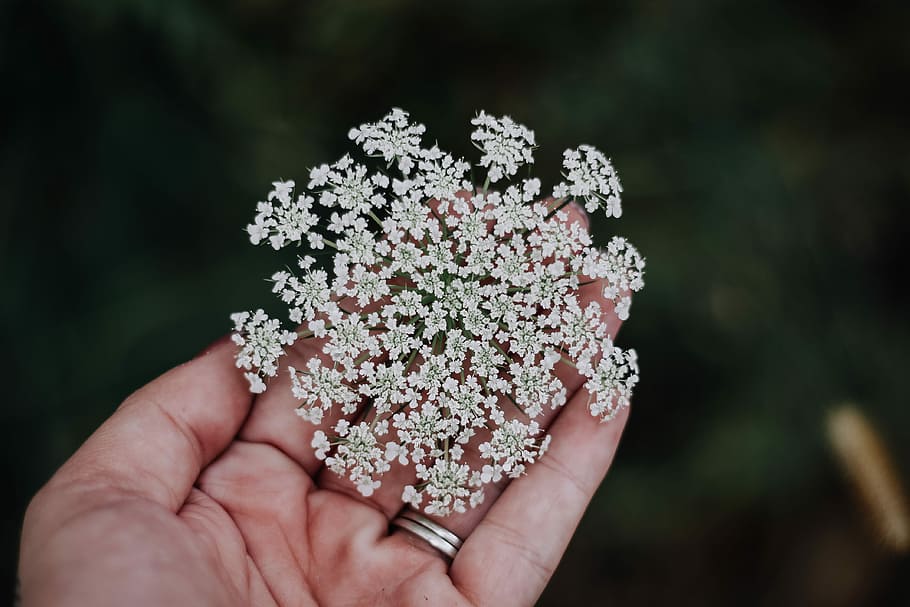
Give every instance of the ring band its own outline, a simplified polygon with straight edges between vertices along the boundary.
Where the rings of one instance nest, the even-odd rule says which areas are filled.
[[[410,532],[423,540],[450,559],[454,559],[463,543],[460,538],[437,523],[415,512],[405,511],[390,524]]]
[[[404,510],[398,517],[408,519],[425,527],[441,537],[455,548],[460,549],[464,542],[455,534],[436,522],[426,517],[419,513],[408,510]]]

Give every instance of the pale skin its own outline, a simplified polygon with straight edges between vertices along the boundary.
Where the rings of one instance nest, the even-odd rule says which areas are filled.
[[[324,469],[308,444],[316,428],[294,416],[295,403],[282,373],[262,396],[251,395],[240,372],[234,366],[234,345],[222,339],[194,359],[159,377],[130,396],[43,487],[30,504],[24,522],[19,569],[22,605],[329,605],[533,605],[554,572],[590,500],[611,464],[628,411],[603,424],[585,409],[589,397],[575,371],[567,366],[559,372],[570,391],[566,407],[545,414],[553,442],[549,452],[521,478],[488,490],[486,500],[477,509],[436,520],[467,540],[452,563],[410,533],[390,528],[389,523],[401,509],[401,488],[412,481],[410,469],[393,469],[370,499],[359,495],[352,485]],[[301,340],[284,362],[302,368],[309,357],[321,355],[314,340]],[[596,284],[581,288],[584,299],[600,298]],[[608,321],[614,335],[620,323],[613,317]],[[327,429],[338,417],[325,420],[318,428]]]

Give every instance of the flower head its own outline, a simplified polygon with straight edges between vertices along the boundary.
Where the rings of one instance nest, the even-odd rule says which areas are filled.
[[[410,124],[408,120],[410,114],[398,108],[393,108],[383,119],[375,123],[361,125],[359,128],[352,128],[349,133],[349,138],[362,147],[366,154],[381,156],[387,163],[397,159],[399,169],[405,176],[410,173],[416,159],[421,155],[420,143],[421,135],[426,131],[423,124]]]
[[[486,186],[512,178],[522,165],[533,163],[534,132],[508,118],[477,114],[471,139],[482,155],[478,164],[488,170],[482,187],[468,181],[470,164],[434,147],[421,148],[424,125],[412,124],[407,113],[396,108],[381,120],[352,129],[349,136],[368,156],[381,158],[385,165],[374,169],[350,156],[311,169],[306,191],[296,194],[294,181],[277,181],[247,230],[254,245],[267,242],[277,250],[291,243],[334,252],[327,265],[308,255],[298,259],[298,270],[284,269],[272,275],[273,291],[286,306],[296,332],[287,331],[261,311],[234,315],[238,366],[245,370],[254,392],[265,390],[284,348],[298,339],[317,339],[322,356],[310,359],[303,368],[287,367],[301,419],[320,425],[332,411],[336,420],[315,433],[311,447],[329,469],[348,478],[365,496],[374,492],[391,466],[414,466],[416,481],[403,489],[402,500],[435,515],[461,512],[483,501],[485,484],[520,475],[546,451],[550,441],[542,422],[544,412],[564,405],[569,395],[562,378],[568,363],[584,378],[591,414],[606,421],[627,405],[639,376],[635,352],[615,346],[606,321],[611,314],[627,319],[633,291],[643,288],[644,260],[626,239],[614,237],[602,251],[594,247],[585,228],[570,220],[564,207],[577,198],[591,211],[604,207],[608,216],[619,216],[620,185],[612,165],[595,149],[585,145],[565,153],[564,182],[555,188],[554,199],[540,199],[541,183],[535,177],[512,181],[497,191]],[[603,297],[581,299],[580,288],[597,284]]]
[[[235,324],[235,332],[231,338],[240,348],[236,357],[236,366],[247,370],[256,369],[257,373],[247,373],[246,376],[251,385],[251,390],[255,393],[263,392],[266,388],[261,376],[273,376],[278,372],[277,360],[284,353],[283,346],[290,345],[296,340],[298,334],[281,329],[279,320],[270,318],[260,309],[253,313],[245,312],[235,313],[231,317]]]
[[[535,146],[534,132],[515,122],[508,116],[496,118],[481,111],[470,123],[478,127],[470,136],[477,148],[483,152],[479,165],[488,168],[488,180],[492,183],[515,174],[522,165],[533,163],[532,152]]]
[[[618,177],[610,161],[597,149],[588,145],[583,145],[575,149],[569,149],[564,152],[563,175],[567,181],[559,184],[554,188],[554,196],[558,198],[568,195],[585,200],[585,209],[592,214],[599,208],[604,207],[608,217],[620,217],[622,213],[621,204],[621,196],[622,188]]]

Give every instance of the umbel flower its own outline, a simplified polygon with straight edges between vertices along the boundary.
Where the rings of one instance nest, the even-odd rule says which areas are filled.
[[[287,367],[300,418],[318,425],[330,410],[341,420],[315,433],[311,446],[329,469],[350,479],[365,497],[372,493],[392,466],[414,466],[418,482],[405,488],[401,500],[434,515],[461,512],[482,502],[484,484],[519,475],[546,451],[550,439],[537,420],[545,410],[566,403],[566,389],[555,370],[569,364],[585,377],[591,415],[608,421],[628,404],[639,375],[635,352],[617,347],[606,327],[609,313],[628,319],[631,293],[643,287],[644,260],[630,243],[616,236],[599,250],[579,222],[569,222],[564,207],[576,200],[591,213],[603,208],[608,216],[621,216],[621,185],[611,162],[589,145],[564,152],[563,179],[544,199],[538,178],[515,179],[520,167],[533,163],[534,132],[508,118],[477,114],[471,140],[481,153],[477,171],[485,170],[483,185],[473,185],[471,165],[436,147],[422,148],[423,125],[410,123],[408,113],[395,108],[380,121],[352,129],[348,136],[377,167],[372,168],[349,155],[312,169],[305,191],[295,191],[294,181],[277,181],[247,229],[252,244],[267,243],[276,250],[292,245],[330,256],[331,264],[318,264],[312,254],[297,258],[299,270],[277,272],[272,276],[273,290],[289,308],[289,319],[298,329],[288,332],[262,311],[234,314],[237,366],[245,369],[252,392],[262,392],[279,370],[278,359],[296,340],[313,339],[324,356],[310,359],[304,368]],[[579,298],[580,286],[601,284],[607,306]],[[464,447],[476,436],[486,437],[478,448],[482,464],[470,466]],[[506,181],[499,191],[488,186]]]

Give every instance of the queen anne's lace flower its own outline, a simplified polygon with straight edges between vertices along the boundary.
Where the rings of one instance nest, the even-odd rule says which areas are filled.
[[[278,182],[273,183],[274,188],[269,194],[265,202],[260,202],[257,207],[258,212],[253,223],[246,228],[253,245],[267,239],[276,250],[281,248],[288,242],[300,242],[302,236],[317,224],[319,218],[311,212],[314,201],[312,197],[301,195],[294,201],[291,193],[295,185],[294,181]]]
[[[535,146],[534,133],[523,125],[516,123],[509,117],[496,118],[482,111],[470,122],[478,128],[472,133],[471,138],[477,148],[483,152],[480,161],[481,166],[488,168],[488,180],[494,183],[505,177],[513,176],[522,165],[533,163],[532,152]]]
[[[383,157],[387,163],[397,159],[399,169],[405,176],[410,173],[416,158],[421,157],[420,141],[421,135],[426,131],[423,124],[408,124],[409,113],[395,107],[388,115],[378,122],[370,124],[364,124],[357,128],[352,128],[349,133],[349,138],[362,147],[368,155],[378,155]]]
[[[612,165],[601,152],[589,145],[581,145],[576,150],[565,150],[563,163],[564,177],[567,181],[559,184],[554,188],[554,197],[559,198],[569,196],[584,199],[587,212],[594,212],[603,205],[608,217],[620,217],[622,213],[621,204],[621,196],[622,188],[618,177]]]
[[[564,152],[564,182],[556,186],[553,199],[540,200],[541,182],[533,177],[513,182],[499,192],[486,186],[514,176],[522,165],[533,163],[534,132],[508,118],[478,113],[471,139],[482,153],[479,164],[488,170],[483,185],[477,188],[466,179],[471,166],[436,147],[421,148],[422,125],[410,123],[408,113],[395,108],[381,121],[352,129],[349,136],[369,157],[381,157],[385,165],[375,170],[349,156],[311,169],[306,192],[295,195],[293,181],[276,181],[247,230],[253,244],[267,242],[277,250],[291,244],[335,252],[329,264],[318,265],[312,255],[298,258],[299,271],[283,270],[272,275],[274,293],[287,305],[298,332],[285,331],[262,311],[234,314],[237,366],[245,370],[253,392],[265,391],[267,381],[278,372],[278,357],[297,339],[319,339],[322,357],[311,358],[303,368],[287,367],[299,416],[312,424],[335,419],[313,435],[312,447],[329,469],[348,478],[363,495],[372,495],[391,466],[413,466],[416,480],[405,488],[401,500],[434,515],[461,512],[482,502],[485,484],[520,475],[547,450],[550,440],[538,420],[545,410],[562,406],[569,396],[556,370],[571,363],[584,378],[591,414],[607,421],[628,404],[639,374],[635,352],[616,347],[605,323],[609,313],[627,319],[633,291],[643,288],[644,259],[625,239],[615,236],[601,252],[578,222],[569,223],[563,207],[577,199],[591,212],[603,206],[608,216],[619,217],[621,185],[609,160],[589,145]],[[579,287],[596,283],[603,290],[603,300],[581,300]],[[465,449],[473,437],[482,464],[470,464]]]
[[[236,358],[237,367],[249,370],[256,368],[257,373],[245,373],[253,393],[261,393],[267,388],[261,376],[271,377],[277,374],[277,360],[283,353],[283,346],[293,344],[297,337],[296,333],[281,329],[279,320],[270,318],[260,309],[253,313],[245,312],[235,313],[231,317],[235,324],[235,332],[231,338],[240,348]]]

